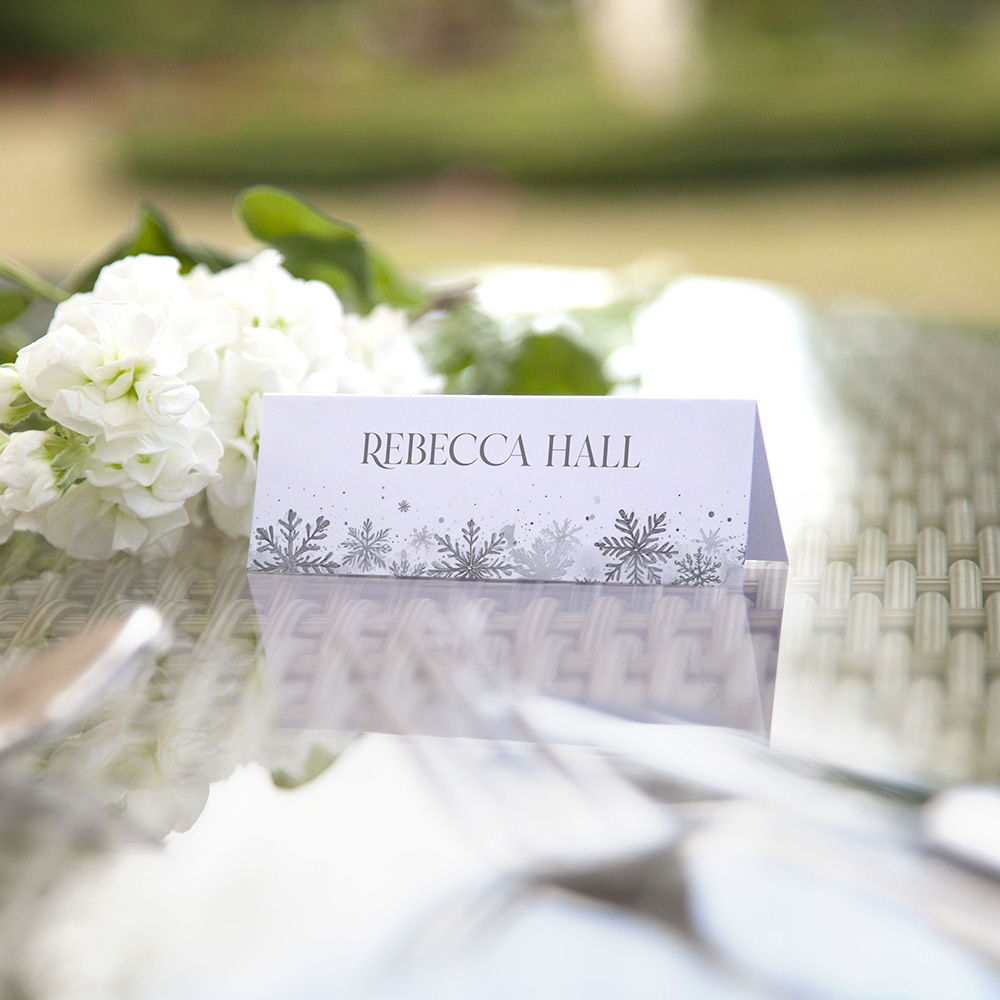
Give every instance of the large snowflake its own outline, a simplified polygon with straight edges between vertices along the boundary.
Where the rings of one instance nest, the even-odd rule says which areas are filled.
[[[691,586],[707,586],[721,583],[720,571],[722,566],[722,561],[711,557],[702,547],[698,547],[693,555],[689,553],[679,560],[675,560],[675,566],[679,569],[675,581],[679,584]]]
[[[391,546],[386,540],[389,534],[389,528],[384,528],[376,532],[370,519],[366,519],[360,528],[349,528],[347,538],[339,544],[348,551],[342,563],[346,567],[355,567],[363,572],[368,572],[375,568],[385,568],[385,557],[391,550]]]
[[[289,509],[286,519],[279,519],[277,533],[274,526],[258,527],[255,534],[259,554],[270,556],[266,563],[254,558],[254,569],[267,572],[333,573],[340,565],[333,560],[333,553],[327,552],[321,556],[311,554],[320,552],[320,547],[316,542],[326,539],[330,521],[323,516],[318,516],[314,525],[306,524],[303,530],[303,520],[293,509]]]
[[[520,575],[530,579],[549,580],[562,579],[573,563],[573,556],[566,546],[561,546],[545,537],[543,530],[543,535],[536,538],[530,549],[518,548],[511,550],[511,556],[516,568]]]
[[[507,558],[506,548],[507,542],[504,534],[491,533],[488,541],[472,518],[462,530],[461,538],[453,541],[449,534],[436,536],[438,552],[444,558],[434,561],[428,575],[448,578],[472,580],[495,579],[511,575],[514,568]]]
[[[609,582],[624,582],[636,584],[661,583],[662,565],[675,554],[676,549],[670,542],[661,538],[666,529],[666,512],[648,516],[645,527],[641,527],[634,511],[627,514],[622,508],[614,525],[621,534],[614,536],[606,536],[593,544],[608,560],[605,565],[605,580]]]

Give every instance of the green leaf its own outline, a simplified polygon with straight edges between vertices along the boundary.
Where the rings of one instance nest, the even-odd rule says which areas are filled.
[[[236,205],[237,214],[252,236],[282,252],[286,268],[297,277],[323,281],[333,287],[348,309],[367,314],[378,302],[406,308],[419,305],[426,299],[425,293],[402,280],[381,254],[371,248],[359,231],[348,223],[333,218],[286,191],[268,186],[255,186],[239,194]]]
[[[421,346],[428,364],[435,371],[445,376],[445,391],[449,393],[474,394],[497,394],[504,382],[508,380],[508,346],[504,343],[497,320],[467,304],[443,313],[427,328],[426,341]]]
[[[166,218],[153,205],[144,202],[137,207],[131,228],[96,262],[86,266],[82,272],[72,277],[70,286],[76,292],[92,290],[101,269],[112,262],[130,256],[141,254],[172,256],[180,261],[182,273],[187,273],[198,263],[204,264],[213,271],[218,271],[235,263],[236,258],[178,238]]]
[[[462,305],[442,314],[430,328],[428,339],[420,345],[431,368],[445,376],[445,391],[451,393],[480,394],[548,394],[605,395],[613,385],[603,374],[601,360],[576,339],[561,331],[541,333],[532,331],[524,320],[505,333],[496,319],[468,305]]]
[[[295,776],[284,770],[279,770],[272,772],[272,783],[279,788],[289,790],[299,787],[313,780],[321,774],[336,761],[338,755],[317,744],[311,747],[300,775]]]
[[[53,546],[39,535],[29,532],[15,531],[8,540],[0,548],[0,586],[12,584],[36,578],[43,572],[64,569],[74,561],[64,551]]]
[[[64,440],[60,438],[53,438],[45,446],[50,456],[50,463],[53,469],[59,473],[56,480],[56,484],[59,489],[65,490],[82,476],[87,463],[90,457],[90,448],[80,440]]]
[[[0,292],[0,325],[8,323],[22,313],[32,301],[33,296],[24,291],[11,289]]]
[[[521,339],[509,364],[508,375],[498,388],[498,392],[505,394],[606,395],[612,386],[603,373],[601,363],[595,355],[564,334],[556,333],[529,333]]]
[[[375,300],[402,309],[412,309],[424,306],[429,300],[429,293],[404,277],[399,272],[384,256],[381,252],[373,248],[369,248],[369,258],[371,267],[374,296]]]
[[[52,302],[58,303],[68,298],[68,293],[63,289],[53,284],[43,277],[24,265],[0,252],[0,276],[14,283],[22,290],[32,296],[37,295],[47,299]]]

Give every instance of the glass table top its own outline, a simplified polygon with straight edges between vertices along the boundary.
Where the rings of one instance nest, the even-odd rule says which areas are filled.
[[[889,968],[910,970],[899,995],[931,996],[940,970],[968,985],[965,996],[1000,996],[1000,893],[997,882],[927,853],[916,832],[920,807],[936,789],[1000,779],[1000,343],[992,333],[910,321],[873,309],[819,310],[771,289],[691,278],[657,306],[636,346],[649,393],[757,396],[791,564],[750,564],[742,589],[283,578],[246,574],[246,545],[195,529],[176,557],[97,563],[43,560],[26,546],[8,546],[0,589],[2,670],[16,670],[37,648],[149,603],[170,625],[170,644],[58,736],[3,759],[0,784],[0,965],[8,995],[30,997],[283,996],[550,995],[570,983],[592,986],[617,967],[626,997],[668,982],[687,996],[861,996]],[[482,936],[483,948],[442,967],[410,960],[418,926],[497,874],[427,776],[441,775],[403,738],[350,733],[418,734],[418,745],[495,734],[505,744],[529,732],[561,746],[597,745],[647,795],[673,809],[672,864],[682,856],[688,904],[683,927],[554,877],[534,881]],[[856,982],[826,953],[794,963],[806,945],[776,949],[753,930],[765,916],[788,935],[817,907],[828,915],[811,930],[842,958],[863,947],[859,916],[873,900],[888,907],[876,923],[885,947]],[[760,742],[768,732],[783,775],[805,769],[811,782],[784,801],[781,780],[740,769],[769,759]],[[863,834],[808,811],[845,794],[862,796]],[[475,703],[484,685],[502,700],[487,732]],[[365,960],[383,969],[390,953],[397,974],[359,986]],[[730,728],[735,742],[708,743],[693,722]],[[840,875],[873,896],[850,913]],[[692,925],[722,956],[716,964],[691,947]],[[890,963],[894,948],[921,949],[927,962]],[[509,971],[529,959],[538,970],[529,987]],[[591,957],[590,941],[606,943],[607,963]],[[589,706],[561,722],[559,704]]]

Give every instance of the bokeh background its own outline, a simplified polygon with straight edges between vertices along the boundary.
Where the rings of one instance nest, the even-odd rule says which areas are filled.
[[[1000,320],[1000,6],[992,0],[117,0],[83,4],[76,0],[1,1],[0,16],[0,250],[56,277],[126,229],[135,202],[149,198],[187,235],[238,246],[245,238],[230,217],[234,194],[249,183],[279,183],[360,226],[407,269],[422,270],[500,262],[614,266],[653,257],[676,269],[788,282],[818,297],[871,299],[920,313],[994,324]]]

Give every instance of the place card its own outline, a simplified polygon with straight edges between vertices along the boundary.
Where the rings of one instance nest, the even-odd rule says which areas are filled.
[[[648,585],[720,586],[740,581],[746,560],[787,560],[756,405],[753,400],[674,400],[631,397],[265,395],[257,483],[248,565],[250,571],[298,574],[348,574],[460,580],[532,580]]]

